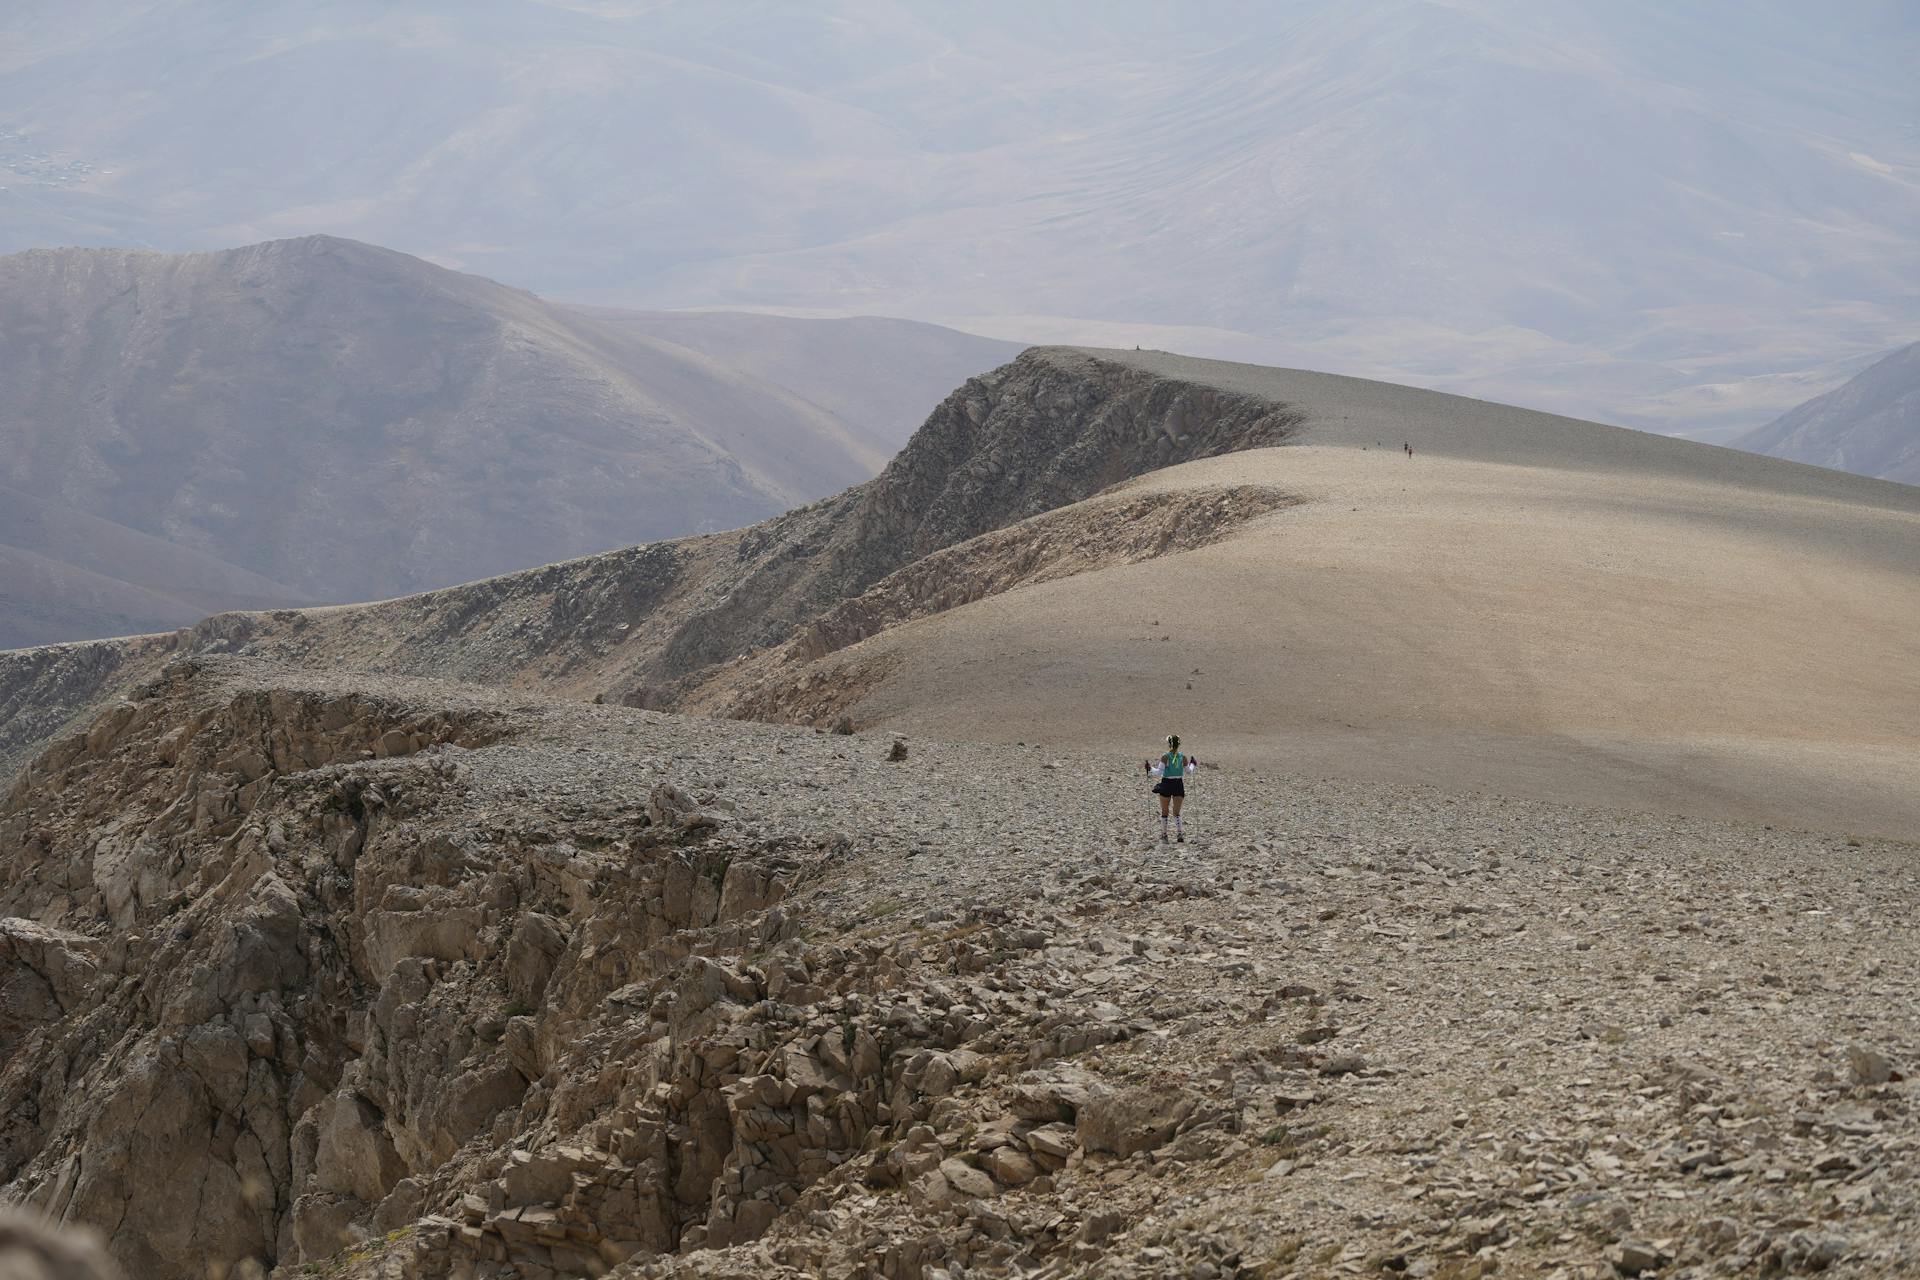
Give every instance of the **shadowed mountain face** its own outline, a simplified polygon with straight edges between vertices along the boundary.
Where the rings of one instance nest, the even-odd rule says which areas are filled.
[[[1739,447],[1777,457],[1913,484],[1920,484],[1920,342],[1891,353],[1838,388],[1806,402],[1766,426],[1735,441]]]
[[[0,259],[0,485],[26,497],[0,512],[0,646],[176,626],[219,610],[390,596],[643,541],[748,524],[872,476],[957,376],[993,366],[1017,347],[905,322],[818,322],[767,317],[697,316],[690,347],[674,343],[674,318],[555,308],[526,293],[371,246],[319,236],[211,254],[167,255],[101,250],[32,251]],[[871,397],[857,388],[875,363],[892,372]]]

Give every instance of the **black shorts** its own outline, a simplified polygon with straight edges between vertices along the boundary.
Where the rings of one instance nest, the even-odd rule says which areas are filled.
[[[1163,779],[1154,786],[1152,793],[1168,797],[1184,797],[1184,780],[1177,778]]]

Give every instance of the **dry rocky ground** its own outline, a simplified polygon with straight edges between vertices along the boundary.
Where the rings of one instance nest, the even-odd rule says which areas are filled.
[[[1192,787],[1190,841],[1161,846],[1136,761],[1040,747],[963,745],[720,721],[234,659],[184,660],[27,767],[0,812],[0,1177],[34,1206],[101,1230],[130,1274],[144,1277],[957,1276],[1903,1276],[1920,1272],[1913,1065],[1920,1057],[1912,846],[1207,768]]]

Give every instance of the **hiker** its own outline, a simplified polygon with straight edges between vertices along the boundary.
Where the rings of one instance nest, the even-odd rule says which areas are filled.
[[[1160,797],[1161,843],[1168,843],[1168,820],[1171,815],[1177,842],[1184,842],[1184,832],[1181,818],[1181,809],[1185,795],[1184,780],[1193,767],[1192,759],[1181,752],[1179,735],[1169,735],[1166,741],[1168,749],[1161,757],[1157,765],[1148,766],[1150,773],[1158,779],[1151,791]]]

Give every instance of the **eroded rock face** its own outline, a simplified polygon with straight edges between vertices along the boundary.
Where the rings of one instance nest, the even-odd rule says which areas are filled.
[[[489,714],[415,716],[376,699],[249,689],[211,697],[190,663],[41,756],[0,811],[0,881],[11,918],[0,924],[0,1090],[9,1120],[0,1143],[0,1164],[15,1194],[60,1219],[110,1226],[113,1252],[137,1275],[196,1274],[206,1260],[263,1270],[281,1251],[297,1170],[293,1131],[305,1115],[325,1105],[350,1052],[342,1036],[356,978],[341,959],[368,931],[330,932],[325,877],[353,867],[386,799],[359,787],[347,762],[407,756],[431,744],[480,743],[497,733]],[[357,1184],[363,1188],[397,1172],[388,1164]]]
[[[77,1008],[91,996],[99,981],[98,944],[90,936],[52,928],[31,920],[0,918],[0,1061],[4,1061],[31,1032]]]
[[[187,662],[42,756],[0,812],[1,1005],[0,1170],[12,1194],[60,1221],[100,1225],[115,1256],[138,1276],[265,1275],[401,1231],[405,1247],[386,1256],[393,1276],[471,1276],[501,1265],[527,1277],[594,1274],[631,1259],[752,1242],[829,1172],[899,1142],[866,1176],[932,1204],[967,1203],[1057,1171],[1080,1144],[1058,1113],[1086,1091],[1070,1079],[1030,1082],[1026,1093],[1055,1099],[1041,1115],[1001,1114],[991,1143],[972,1153],[936,1139],[960,1094],[974,1092],[1006,1061],[1045,1061],[1026,1047],[1037,1025],[1060,1047],[1125,1038],[1121,1025],[1087,1034],[1033,1000],[940,981],[1040,944],[1041,933],[1000,925],[942,945],[912,981],[893,947],[808,942],[779,905],[794,884],[846,854],[844,836],[806,844],[753,827],[732,804],[684,786],[657,784],[625,805],[556,813],[531,800],[518,774],[497,775],[489,742],[534,728],[482,706],[423,707],[342,687],[271,687]],[[547,757],[512,749],[519,768]]]
[[[114,1255],[139,1276],[260,1275],[405,1230],[405,1275],[467,1275],[500,1264],[527,1276],[593,1274],[630,1257],[755,1239],[812,1183],[988,1072],[986,1058],[960,1046],[992,1022],[951,995],[877,1005],[867,996],[896,966],[882,951],[807,947],[777,904],[809,866],[843,854],[839,836],[813,847],[746,831],[731,806],[664,784],[633,806],[561,822],[479,769],[507,720],[478,706],[430,710],[351,691],[238,684],[189,662],[43,755],[0,812],[0,887],[9,916],[0,927],[0,1099],[7,1113],[0,1164],[11,1193],[59,1220],[101,1225]],[[1031,1180],[1050,1155],[998,1154],[999,1177]],[[958,1195],[1000,1184],[971,1165],[941,1174]]]
[[[5,781],[73,716],[90,706],[133,673],[143,672],[148,664],[157,662],[174,646],[172,635],[46,646],[0,654],[0,783]]]
[[[0,1165],[13,1193],[60,1219],[108,1225],[112,1251],[140,1276],[261,1273],[280,1261],[328,1255],[370,1229],[375,1207],[410,1222],[426,1200],[422,1181],[522,1109],[531,1087],[544,1104],[554,1087],[534,1085],[612,989],[651,975],[634,949],[779,897],[779,870],[722,851],[707,855],[652,841],[643,829],[599,856],[460,820],[457,753],[500,736],[498,716],[478,709],[424,713],[360,694],[212,688],[188,665],[43,755],[0,812],[0,881],[10,917],[0,923],[0,1089],[7,1116]],[[654,1216],[640,1238],[669,1245],[679,1218]],[[736,978],[719,999],[754,994]]]

